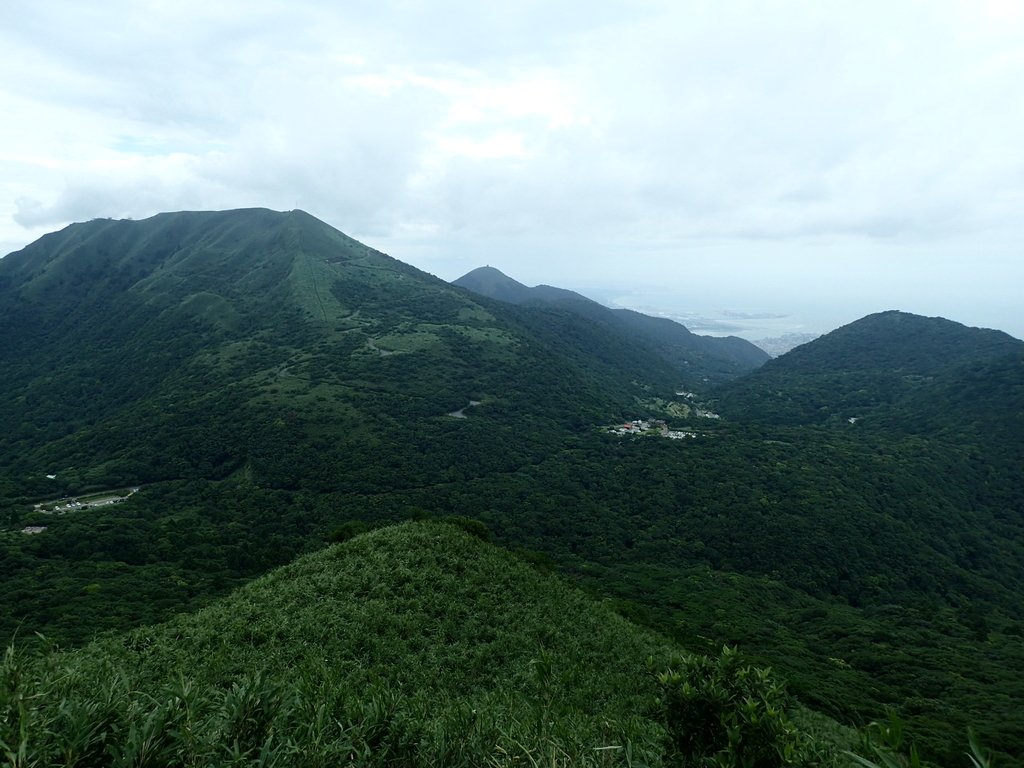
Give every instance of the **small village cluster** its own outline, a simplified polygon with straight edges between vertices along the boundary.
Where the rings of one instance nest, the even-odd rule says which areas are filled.
[[[69,512],[83,511],[98,507],[121,503],[129,497],[140,490],[138,486],[126,490],[104,492],[86,497],[82,500],[66,497],[62,499],[36,503],[32,506],[35,511],[48,515],[63,515]],[[31,535],[40,534],[47,530],[47,525],[27,525],[20,529],[22,534]],[[47,475],[47,479],[54,479],[57,475]]]
[[[68,512],[86,510],[95,507],[105,506],[122,502],[140,489],[132,488],[123,495],[112,495],[100,497],[94,497],[84,501],[74,498],[69,499],[58,502],[44,502],[35,504],[34,508],[44,514],[64,514]]]
[[[658,419],[649,420],[637,419],[614,427],[610,427],[608,431],[617,435],[637,434],[658,435],[671,439],[698,438],[698,432],[673,430],[669,429],[665,421]]]

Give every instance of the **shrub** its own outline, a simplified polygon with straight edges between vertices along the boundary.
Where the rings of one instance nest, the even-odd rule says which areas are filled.
[[[809,763],[809,746],[785,713],[789,700],[782,685],[769,669],[757,668],[744,664],[736,650],[726,646],[718,657],[675,655],[655,671],[660,691],[659,701],[663,720],[670,742],[670,756],[681,765],[723,768],[770,768]]]

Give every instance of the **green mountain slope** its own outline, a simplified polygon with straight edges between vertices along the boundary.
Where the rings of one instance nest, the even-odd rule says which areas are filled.
[[[741,381],[723,388],[718,395],[720,407],[734,418],[778,424],[816,424],[869,417],[900,406],[904,400],[913,411],[913,403],[930,401],[944,381],[955,388],[962,367],[1024,352],[1024,343],[1000,331],[967,327],[942,318],[929,318],[892,311],[868,316],[799,347],[775,359]],[[905,428],[913,429],[916,421],[908,417]]]
[[[559,581],[448,525],[419,523],[378,530],[288,565],[195,614],[99,642],[76,652],[25,665],[8,655],[0,687],[0,742],[34,764],[287,765],[514,765],[528,763],[607,766],[673,764],[689,755],[727,760],[752,760],[767,768],[814,757],[814,764],[830,764],[828,747],[799,732],[777,708],[789,703],[769,674],[741,666],[729,653],[719,662],[680,655],[655,635],[638,628]],[[672,721],[673,710],[692,715],[683,722]],[[658,667],[674,677],[656,678]]]
[[[736,337],[721,338],[701,336],[692,333],[682,325],[666,318],[657,318],[627,309],[610,309],[575,292],[546,285],[527,287],[491,267],[480,267],[455,280],[453,284],[494,299],[520,305],[540,307],[559,307],[630,335],[636,343],[648,346],[676,368],[687,387],[701,391],[707,389],[707,383],[728,380],[758,367],[770,359],[767,354],[749,342]]]
[[[0,353],[5,374],[0,381],[0,470],[35,493],[48,493],[42,474],[58,474],[58,488],[99,487],[183,477],[223,477],[244,468],[266,483],[295,487],[311,479],[322,485],[337,485],[337,468],[349,462],[352,454],[376,451],[381,435],[407,432],[410,420],[432,420],[433,432],[453,429],[445,415],[478,400],[474,414],[492,414],[499,420],[536,418],[565,426],[615,416],[651,388],[669,394],[678,377],[656,356],[632,348],[628,338],[570,315],[539,316],[504,305],[483,305],[447,284],[362,245],[302,212],[279,213],[258,210],[164,214],[145,221],[97,221],[68,227],[0,261],[0,334],[7,342]],[[320,445],[314,467],[302,453],[310,440]],[[447,463],[433,455],[430,468]]]

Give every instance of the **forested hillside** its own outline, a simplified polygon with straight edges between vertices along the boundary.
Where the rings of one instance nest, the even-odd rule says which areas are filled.
[[[428,434],[454,429],[445,415],[475,401],[503,422],[583,425],[622,415],[641,393],[670,394],[677,378],[669,366],[626,338],[569,313],[537,313],[470,298],[439,280],[362,246],[304,213],[245,212],[165,214],[143,222],[97,221],[66,228],[0,261],[0,334],[5,340],[2,356],[0,451],[7,481],[31,494],[190,477],[223,478],[243,469],[270,486],[306,487],[309,480],[335,488],[351,452],[412,453],[403,463],[419,455],[410,421],[423,421]],[[439,473],[452,461],[439,456],[423,465]]]
[[[795,350],[716,390],[687,390],[682,368],[656,339],[565,307],[512,304],[461,290],[365,247],[304,213],[244,212],[166,214],[144,221],[99,221],[74,225],[0,261],[0,554],[0,630],[26,647],[43,645],[36,632],[65,647],[197,609],[268,571],[369,525],[455,515],[484,522],[498,542],[545,568],[558,570],[626,616],[688,649],[717,655],[724,643],[781,672],[800,701],[855,727],[897,710],[928,760],[959,766],[969,725],[1007,760],[1024,759],[1024,612],[1024,432],[1023,343],[999,333],[896,312],[872,316]]]
[[[1002,358],[1024,355],[1024,342],[1000,331],[972,328],[941,318],[927,318],[891,310],[866,317],[778,357],[742,381],[722,388],[717,397],[719,404],[735,418],[774,424],[818,424],[854,419],[885,417],[889,425],[898,427],[891,417],[901,410],[909,411],[900,431],[916,431],[923,427],[915,411],[932,408],[939,402],[948,410],[945,421],[951,425],[958,423],[957,399],[943,403],[935,387],[959,388],[971,369]],[[969,392],[960,402],[974,400]],[[998,415],[1003,411],[998,406],[993,412]]]

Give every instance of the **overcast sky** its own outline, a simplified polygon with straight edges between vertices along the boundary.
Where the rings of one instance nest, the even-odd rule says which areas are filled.
[[[165,210],[259,207],[306,210],[356,238],[448,280],[487,263],[523,282],[557,284],[608,301],[689,317],[696,328],[730,328],[753,338],[766,329],[825,331],[874,311],[896,308],[1024,334],[1024,0],[699,1],[563,2],[556,0],[378,0],[371,2],[156,0],[5,0],[0,46],[0,253],[8,253],[67,223],[99,217],[140,218]]]

